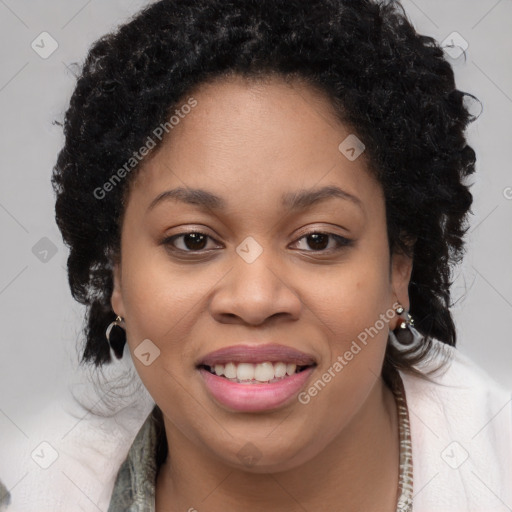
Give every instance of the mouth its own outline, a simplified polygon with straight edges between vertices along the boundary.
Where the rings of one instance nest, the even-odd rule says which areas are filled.
[[[317,365],[317,361],[313,356],[289,347],[273,344],[260,346],[238,345],[218,350],[209,354],[197,362],[196,367],[201,376],[207,392],[216,403],[231,411],[246,412],[253,412],[273,410],[290,404],[295,396],[303,389]]]

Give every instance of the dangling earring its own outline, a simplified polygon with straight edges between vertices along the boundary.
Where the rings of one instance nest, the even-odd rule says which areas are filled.
[[[421,334],[415,329],[414,325],[414,321],[411,315],[407,312],[407,319],[400,318],[400,321],[397,328],[393,331],[390,331],[390,336],[394,337],[397,342],[402,345],[409,346],[414,344],[414,343],[422,338]],[[396,314],[400,316],[405,312],[403,306],[399,304],[395,310]]]
[[[115,320],[109,324],[106,330],[106,338],[109,344],[111,352],[113,352],[117,359],[121,359],[123,355],[123,351],[126,340],[126,334],[124,326],[124,320],[118,315]]]

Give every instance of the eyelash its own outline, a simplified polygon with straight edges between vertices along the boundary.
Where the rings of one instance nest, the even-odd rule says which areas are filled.
[[[334,239],[337,243],[337,247],[329,249],[315,250],[303,250],[304,252],[311,253],[318,253],[329,254],[340,251],[345,248],[352,246],[354,241],[333,233],[315,230],[304,234],[298,238],[296,242],[315,234],[325,235]],[[192,234],[202,235],[209,239],[214,240],[210,235],[198,230],[195,230],[182,233],[165,238],[161,244],[167,246],[171,251],[184,253],[197,254],[205,253],[209,251],[209,249],[194,250],[189,250],[179,249],[174,246],[174,241],[185,236]]]

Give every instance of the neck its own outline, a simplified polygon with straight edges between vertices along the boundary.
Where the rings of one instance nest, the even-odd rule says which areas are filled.
[[[356,415],[331,443],[307,462],[290,470],[272,473],[259,474],[233,468],[205,455],[204,450],[194,444],[164,416],[164,421],[168,445],[173,451],[160,469],[156,486],[156,511],[192,510],[215,512],[239,509],[242,503],[245,512],[254,512],[262,510],[279,510],[285,512],[297,512],[307,510],[326,510],[395,512],[396,507],[399,465],[399,440],[396,404],[392,393],[382,380],[378,379],[367,399]]]

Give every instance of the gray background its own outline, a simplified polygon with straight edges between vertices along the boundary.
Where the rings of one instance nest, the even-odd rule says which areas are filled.
[[[54,199],[49,177],[64,138],[60,127],[52,125],[53,120],[62,121],[75,81],[73,62],[82,62],[91,43],[137,11],[147,1],[39,0],[28,1],[0,0],[0,99],[2,135],[0,142],[0,228],[2,236],[0,275],[0,390],[0,438],[7,436],[14,441],[8,447],[0,445],[0,461],[16,458],[18,446],[29,452],[48,431],[65,432],[73,427],[75,421],[62,411],[69,399],[69,382],[87,382],[87,374],[77,368],[83,310],[70,296],[65,269],[67,252],[54,221]],[[508,0],[414,0],[405,0],[403,5],[418,31],[442,41],[455,30],[470,44],[465,55],[451,61],[455,70],[458,88],[473,94],[483,102],[483,114],[468,128],[469,141],[479,156],[472,191],[475,197],[466,260],[455,272],[454,297],[457,302],[453,309],[459,337],[458,347],[505,387],[512,389],[510,321],[512,317],[512,229],[512,176],[510,169],[512,154],[510,119],[512,112],[512,81],[511,50],[512,2]],[[58,48],[48,59],[42,59],[30,45],[44,30],[58,42]],[[12,472],[4,477],[0,462],[0,475],[10,487],[23,486],[24,474]],[[126,367],[118,366],[107,371],[116,373]],[[473,108],[477,113],[480,109],[477,103]]]

